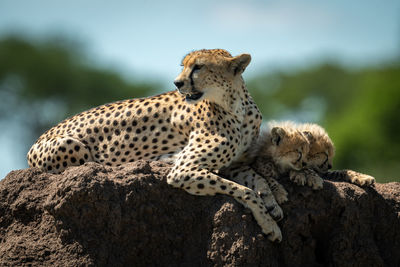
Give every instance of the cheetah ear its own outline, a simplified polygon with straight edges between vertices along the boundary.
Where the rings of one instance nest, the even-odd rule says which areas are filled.
[[[250,62],[251,60],[251,56],[248,54],[242,54],[230,59],[230,63],[229,67],[235,76],[244,72],[244,71]]]
[[[286,135],[286,133],[284,129],[280,127],[273,127],[271,131],[271,136],[272,134],[271,140],[274,145],[279,146],[279,145],[282,140]]]
[[[309,142],[312,143],[310,142],[315,142],[315,139],[313,135],[310,131],[303,131],[303,133],[306,137]]]

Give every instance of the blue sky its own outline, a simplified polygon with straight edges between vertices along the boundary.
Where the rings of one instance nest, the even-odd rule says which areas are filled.
[[[318,1],[314,0],[302,1],[213,1],[209,0],[199,1],[138,1],[70,0],[66,1],[48,0],[0,0],[0,37],[17,31],[36,39],[52,34],[65,35],[84,41],[92,59],[96,62],[119,69],[128,77],[161,80],[167,87],[180,71],[179,63],[183,56],[191,50],[203,48],[225,48],[233,54],[250,53],[253,59],[247,71],[247,75],[254,75],[278,67],[308,65],[328,58],[355,66],[361,66],[389,60],[400,55],[400,1],[388,0]],[[25,159],[15,155],[9,158],[9,147],[13,147],[13,131],[1,132],[0,141],[1,147],[0,160],[7,158],[8,162],[0,166],[0,178],[12,169],[25,167]]]
[[[183,55],[194,49],[207,48],[224,48],[235,54],[246,52],[253,56],[251,72],[270,66],[301,64],[311,61],[317,61],[324,57],[331,57],[345,62],[361,64],[392,57],[398,50],[400,43],[400,1],[387,0],[383,1],[344,1],[340,0],[330,1],[212,1],[208,0],[200,1],[134,1],[72,0],[66,1],[44,0],[28,1],[0,0],[0,36],[14,30],[20,31],[32,36],[42,36],[50,33],[57,34],[67,34],[85,41],[94,57],[101,62],[118,67],[132,74],[148,74],[171,80],[179,71],[179,62]]]

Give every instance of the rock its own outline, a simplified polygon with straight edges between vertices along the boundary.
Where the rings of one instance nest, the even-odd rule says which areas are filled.
[[[160,162],[139,161],[115,168],[107,167],[94,163],[88,163],[79,167],[72,167],[58,175],[43,173],[37,169],[13,171],[0,181],[0,266],[155,266],[210,266],[215,265],[260,266],[400,266],[400,183],[377,184],[372,188],[362,188],[344,182],[324,181],[324,190],[314,191],[309,188],[296,186],[286,179],[282,182],[289,193],[289,202],[282,206],[286,218],[279,223],[284,237],[282,243],[271,243],[263,234],[249,211],[228,196],[201,197],[194,196],[166,184],[165,178],[170,166]]]

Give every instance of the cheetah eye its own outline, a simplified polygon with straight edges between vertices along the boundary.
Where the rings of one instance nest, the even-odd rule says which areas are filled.
[[[193,67],[192,71],[194,72],[200,70],[203,66],[204,65],[195,64]]]

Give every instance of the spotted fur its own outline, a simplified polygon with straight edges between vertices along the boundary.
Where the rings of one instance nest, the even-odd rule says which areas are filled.
[[[351,170],[330,170],[332,167],[335,150],[334,145],[324,128],[316,124],[305,123],[298,126],[299,131],[302,131],[307,137],[310,143],[310,149],[307,158],[307,163],[308,167],[318,173],[320,176],[328,178],[340,179],[360,186],[364,186],[372,185],[375,181],[374,177]]]
[[[287,175],[294,181],[298,183],[298,171],[304,167],[305,163],[305,158],[308,152],[309,144],[307,139],[304,134],[298,131],[293,123],[288,121],[284,122],[279,122],[271,121],[268,125],[260,134],[257,141],[253,145],[253,153],[252,157],[255,161],[253,165],[257,172],[267,179],[268,182],[276,199],[282,202],[287,201],[287,191],[276,181],[280,176]]]
[[[174,164],[167,178],[167,182],[176,188],[181,188],[194,195],[214,195],[218,193],[231,196],[250,209],[262,230],[272,240],[281,240],[281,231],[270,214],[277,218],[282,218],[282,212],[266,184],[265,197],[250,188],[215,174],[220,170],[226,168],[228,178],[235,178],[229,167],[234,164],[239,164],[248,150],[252,141],[258,136],[261,119],[261,114],[247,90],[241,75],[250,61],[250,55],[244,54],[232,57],[227,51],[220,49],[194,51],[186,55],[182,63],[183,69],[174,82],[178,90],[147,98],[125,100],[101,106],[81,113],[63,121],[42,135],[31,148],[27,156],[29,165],[51,172],[58,173],[70,166],[80,165],[91,160],[114,167],[124,163],[142,159],[156,160],[165,159],[173,160]],[[248,168],[240,170],[240,176],[251,176],[256,174]]]

